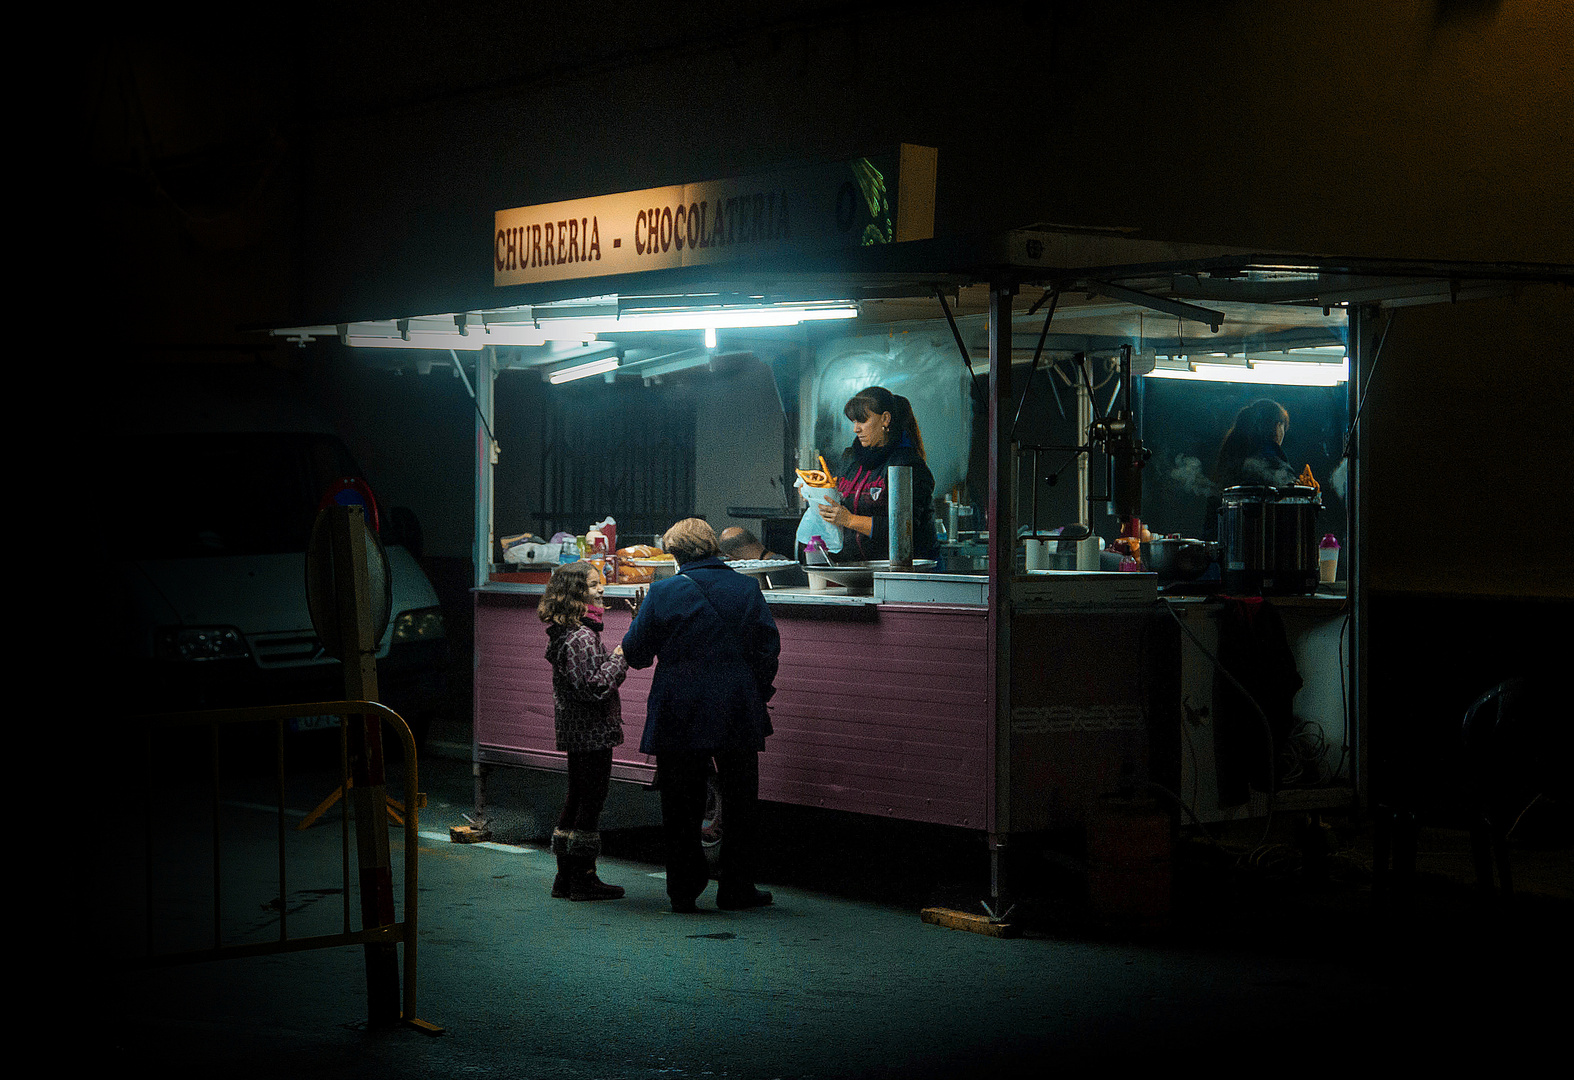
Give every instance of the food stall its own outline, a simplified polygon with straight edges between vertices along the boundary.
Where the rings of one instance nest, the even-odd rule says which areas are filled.
[[[695,386],[739,356],[761,362],[795,400],[768,424],[743,423],[727,445],[695,440],[693,457],[737,464],[740,444],[780,458],[778,502],[731,506],[726,522],[765,531],[801,512],[786,477],[847,445],[841,405],[859,385],[899,383],[918,411],[938,484],[934,513],[946,535],[939,566],[852,567],[787,586],[759,576],[783,639],[771,738],[759,762],[762,799],[978,830],[997,853],[1012,837],[1092,824],[1106,805],[1155,796],[1194,822],[1359,806],[1364,786],[1363,433],[1358,422],[1364,391],[1396,308],[1510,291],[1520,279],[1570,278],[1569,268],[1353,260],[1150,241],[1124,231],[1036,226],[997,236],[933,237],[935,151],[905,145],[885,156],[498,212],[492,250],[494,293],[464,311],[275,331],[296,339],[333,335],[347,344],[423,350],[426,365],[451,363],[475,396],[475,744],[478,816],[486,817],[486,773],[498,767],[565,769],[553,742],[551,677],[534,611],[546,568],[507,560],[494,523],[498,379],[531,378],[581,395],[684,377]],[[1147,437],[1164,409],[1188,409],[1182,388],[1225,383],[1241,398],[1253,384],[1320,386],[1339,436],[1300,489],[1261,496],[1236,534],[1201,550],[1220,572],[1255,572],[1250,585],[1160,571],[1169,541],[1196,538],[1203,503],[1172,523],[1151,512],[1184,469],[1185,453],[1166,461]],[[1276,660],[1293,660],[1295,769],[1248,761],[1243,797],[1240,771],[1240,702],[1227,730],[1222,698],[1250,694],[1222,655],[1262,644],[1219,617],[1228,607],[1277,613]],[[549,550],[557,533],[584,534],[605,515],[618,519],[619,549],[652,536],[697,507],[643,496],[637,531],[617,504],[568,520],[554,506],[537,507],[533,540]],[[613,777],[645,783],[655,768],[638,750],[651,671],[631,671],[622,691],[626,741],[614,754]],[[633,580],[607,587],[606,640],[618,641],[632,617],[615,602],[640,586]],[[1318,581],[1316,541],[1332,535],[1341,549],[1333,581]],[[1258,755],[1256,719],[1246,716],[1245,756]]]

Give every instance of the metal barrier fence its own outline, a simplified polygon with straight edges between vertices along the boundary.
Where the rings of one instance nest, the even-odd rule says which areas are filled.
[[[213,819],[213,947],[159,954],[154,947],[154,894],[153,813],[148,812],[144,845],[146,888],[146,953],[139,962],[143,966],[161,966],[355,945],[403,945],[401,1021],[433,1034],[442,1032],[441,1027],[416,1019],[418,892],[418,809],[426,803],[419,791],[415,740],[403,718],[383,704],[367,701],[335,701],[304,704],[147,715],[135,719],[146,725],[149,748],[156,729],[208,726],[213,734],[212,783]],[[405,756],[403,813],[393,817],[404,827],[404,919],[353,931],[350,910],[349,798],[342,798],[343,932],[290,939],[288,933],[285,801],[284,730],[288,719],[331,715],[339,717],[341,796],[350,791],[348,717],[378,718],[398,736]],[[279,936],[277,940],[226,945],[222,941],[222,897],[220,857],[218,728],[226,724],[274,722],[278,795]]]

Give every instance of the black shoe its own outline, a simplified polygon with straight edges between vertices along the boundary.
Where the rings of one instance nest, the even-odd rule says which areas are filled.
[[[595,871],[591,869],[580,873],[571,879],[569,897],[573,901],[595,901],[619,899],[625,896],[625,888],[605,883],[600,880]]]
[[[671,898],[671,909],[674,914],[695,914],[698,910],[697,905],[694,899],[687,899]]]
[[[725,894],[718,894],[717,907],[723,910],[739,910],[771,905],[773,901],[772,894],[768,891],[756,889],[752,889],[748,892],[735,895]]]

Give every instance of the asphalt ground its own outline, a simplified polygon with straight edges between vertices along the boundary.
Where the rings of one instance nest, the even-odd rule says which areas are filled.
[[[1522,853],[1534,882],[1508,911],[1483,907],[1461,871],[1469,862],[1456,834],[1427,833],[1416,893],[1391,906],[1374,905],[1360,827],[1324,826],[1331,857],[1311,865],[1290,836],[1259,846],[1190,840],[1175,854],[1171,908],[1163,920],[1113,921],[1086,904],[1076,860],[1053,850],[1015,850],[1006,866],[1020,937],[1001,939],[925,924],[918,913],[929,904],[976,911],[988,893],[988,854],[977,834],[766,804],[762,884],[776,894],[772,908],[721,913],[707,891],[697,915],[672,915],[663,890],[654,793],[616,783],[605,816],[601,876],[629,890],[621,901],[575,904],[548,896],[555,865],[544,843],[563,791],[561,776],[503,769],[488,782],[496,835],[490,845],[451,844],[446,831],[474,807],[471,765],[438,750],[422,760],[418,1014],[445,1033],[368,1026],[363,950],[355,947],[155,968],[136,965],[149,948],[146,867],[153,866],[152,951],[206,947],[214,934],[212,833],[216,802],[204,784],[161,779],[141,808],[128,801],[99,857],[108,868],[92,928],[96,946],[89,1038],[108,1066],[182,1077],[841,1077],[1038,1076],[1057,1068],[1134,1063],[1217,1069],[1448,1065],[1511,1047],[1516,1056],[1560,1040],[1567,995],[1548,980],[1565,966],[1574,901],[1565,893],[1566,847]],[[293,827],[334,788],[334,776],[305,762],[285,791],[287,886],[279,896],[277,797],[270,777],[241,769],[223,777],[216,813],[222,838],[220,934],[227,943],[276,938],[282,908],[292,936],[339,931],[344,921],[343,839],[336,811],[304,833]],[[401,831],[390,828],[399,896]]]

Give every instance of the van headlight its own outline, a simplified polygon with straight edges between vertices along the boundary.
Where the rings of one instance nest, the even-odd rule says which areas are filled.
[[[237,629],[230,627],[182,627],[161,629],[156,636],[156,654],[159,659],[181,661],[207,661],[245,658],[250,654],[245,640]]]
[[[397,644],[442,639],[446,637],[446,629],[440,607],[430,607],[400,612],[393,624],[392,643]]]

